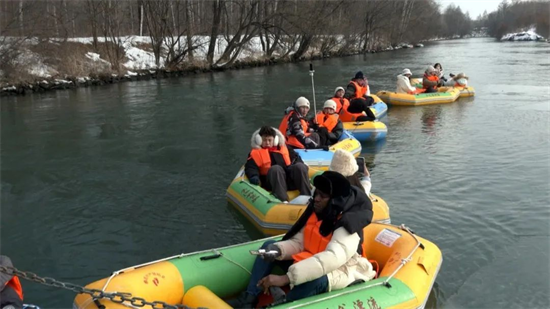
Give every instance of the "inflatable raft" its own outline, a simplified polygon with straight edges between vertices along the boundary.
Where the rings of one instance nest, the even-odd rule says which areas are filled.
[[[376,94],[385,102],[391,105],[406,106],[416,106],[434,104],[451,103],[457,100],[460,94],[460,90],[456,88],[450,87],[439,87],[437,93],[423,93],[414,95],[412,94],[399,93],[386,91],[381,91]]]
[[[339,142],[329,147],[329,150],[315,149],[294,149],[298,153],[305,164],[312,168],[323,170],[327,170],[330,163],[332,159],[334,153],[337,149],[341,149],[346,150],[350,152],[356,157],[361,153],[361,145],[359,141],[355,137],[355,136],[348,131],[344,130]]]
[[[344,129],[351,133],[357,140],[361,142],[370,141],[377,141],[386,138],[387,132],[387,126],[383,122],[377,121],[372,122],[368,121],[366,122],[343,122]]]
[[[283,203],[268,191],[259,186],[253,185],[249,183],[245,176],[244,167],[241,168],[228,188],[226,194],[229,202],[250,221],[254,224],[257,229],[267,235],[276,235],[284,233],[293,225],[305,209],[310,196],[303,196],[299,195],[299,191],[288,191],[289,203]],[[373,222],[387,223],[391,223],[389,208],[385,201],[376,195],[372,194],[370,195],[373,206]],[[313,169],[309,169],[310,178],[320,171]]]
[[[381,98],[376,95],[372,95],[370,96],[374,99],[374,103],[371,107],[371,111],[372,110],[377,119],[379,119],[387,115],[388,106],[387,105]]]
[[[86,285],[90,289],[98,289],[105,292],[131,293],[131,297],[138,297],[149,302],[164,302],[171,305],[182,304],[192,308],[211,308],[220,309],[231,308],[225,301],[239,294],[247,285],[255,258],[248,250],[257,250],[266,239],[254,241],[225,247],[186,254],[182,254],[116,271],[111,276]],[[294,302],[282,304],[274,308],[424,308],[442,263],[442,255],[440,249],[433,243],[412,233],[408,228],[376,223],[372,223],[365,228],[363,250],[369,260],[375,260],[379,267],[376,279],[347,287],[343,289],[305,298]],[[129,303],[116,303],[103,299],[93,300],[89,294],[78,294],[74,300],[73,309],[96,309],[101,308],[120,309],[135,308]],[[271,301],[263,296],[259,299],[261,304],[267,304]]]

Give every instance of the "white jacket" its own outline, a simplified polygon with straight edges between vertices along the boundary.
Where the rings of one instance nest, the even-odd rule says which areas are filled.
[[[408,77],[400,74],[400,75],[397,76],[397,84],[396,93],[407,93],[412,92],[416,90],[416,88],[412,86]]]
[[[343,226],[335,230],[326,250],[294,264],[290,267],[287,273],[292,287],[314,280],[327,274],[329,286],[329,291],[341,289],[358,279],[368,281],[375,277],[375,272],[370,262],[358,254],[357,250],[360,239],[358,233],[350,234]],[[304,251],[303,240],[303,228],[301,231],[288,240],[275,243],[281,250],[281,256],[277,259],[284,260],[291,260],[293,255]]]

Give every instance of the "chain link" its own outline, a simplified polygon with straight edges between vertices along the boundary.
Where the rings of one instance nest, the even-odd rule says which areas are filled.
[[[107,292],[97,289],[91,289],[75,284],[59,281],[53,278],[47,277],[41,277],[31,272],[21,271],[13,267],[7,266],[0,266],[0,272],[10,275],[15,275],[21,278],[48,286],[69,290],[81,294],[86,294],[90,295],[95,299],[106,299],[114,303],[124,304],[122,303],[127,302],[133,306],[141,308],[148,305],[155,309],[192,309],[182,304],[173,305],[160,301],[156,301],[150,302],[140,297],[132,297],[132,293],[114,292]]]

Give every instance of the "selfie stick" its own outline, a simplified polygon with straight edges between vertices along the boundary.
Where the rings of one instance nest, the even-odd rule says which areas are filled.
[[[314,64],[310,63],[310,71],[309,71],[311,78],[312,82],[313,100],[314,112],[315,116],[317,114],[316,109],[315,91],[314,84],[314,74],[313,65]]]

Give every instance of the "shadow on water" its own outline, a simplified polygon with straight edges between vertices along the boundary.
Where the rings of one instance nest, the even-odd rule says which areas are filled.
[[[268,237],[265,235],[255,227],[253,223],[252,223],[241,213],[233,206],[231,202],[228,201],[226,204],[226,207],[233,218],[237,219],[243,226],[243,228],[248,236],[253,240]]]

